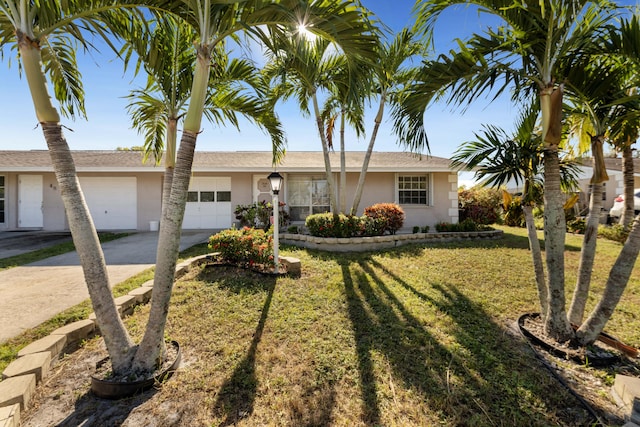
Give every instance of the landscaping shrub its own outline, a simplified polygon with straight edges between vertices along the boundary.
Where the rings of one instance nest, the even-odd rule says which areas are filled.
[[[210,237],[208,248],[214,252],[219,252],[220,260],[242,266],[252,268],[269,265],[273,263],[273,252],[272,233],[260,229],[245,227],[241,229],[236,229],[234,225],[231,229],[224,230]]]
[[[504,211],[503,220],[504,224],[509,226],[518,227],[526,227],[525,217],[521,202],[523,200],[518,196],[514,196],[506,207],[503,206]]]
[[[335,215],[331,213],[323,213],[310,215],[306,219],[305,226],[312,236],[323,237],[330,237],[347,238],[361,236],[369,236],[382,235],[386,229],[387,225],[387,220],[383,218],[372,218],[365,216],[360,217],[356,216],[339,215]]]
[[[362,225],[362,231],[361,236],[379,236],[383,235],[388,228],[388,223],[386,218],[382,217],[377,218],[371,217],[365,215],[365,216],[360,217]]]
[[[598,228],[598,236],[611,240],[623,243],[625,242],[628,236],[628,230],[624,229],[623,225],[619,224],[614,224],[610,226],[600,224]]]
[[[458,223],[441,222],[436,224],[435,228],[437,232],[466,232],[481,231],[490,230],[491,228],[485,225],[477,224],[469,218],[468,218]]]
[[[481,187],[473,187],[470,189],[460,189],[458,192],[459,214],[460,222],[470,218],[477,224],[489,225],[499,221],[501,212],[502,197],[500,191],[496,189]]]
[[[271,226],[270,219],[273,213],[273,207],[272,203],[263,201],[247,205],[237,205],[234,214],[236,219],[239,220],[241,227],[259,228],[267,231]],[[286,204],[283,202],[279,202],[279,219],[280,227],[283,227],[289,224],[290,220],[289,214],[285,208]]]
[[[573,233],[580,234],[584,234],[585,230],[586,223],[585,218],[581,217],[580,217],[569,220],[568,220],[566,224],[567,226],[567,231]]]
[[[403,210],[399,205],[392,203],[379,203],[365,208],[364,213],[365,216],[371,218],[383,221],[385,222],[383,233],[387,231],[391,234],[395,234],[404,224],[405,214]]]

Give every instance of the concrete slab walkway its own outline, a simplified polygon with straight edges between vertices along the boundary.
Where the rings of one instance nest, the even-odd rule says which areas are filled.
[[[89,297],[78,255],[74,251],[22,266],[0,271],[0,343],[42,323],[64,310],[85,300]],[[158,232],[145,232],[135,234],[116,240],[104,243],[103,248],[112,287],[113,286],[153,266],[155,262]],[[181,240],[180,250],[205,242],[215,232],[206,230],[184,231]]]

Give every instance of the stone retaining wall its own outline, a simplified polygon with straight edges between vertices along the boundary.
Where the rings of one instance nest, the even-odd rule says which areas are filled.
[[[280,236],[280,242],[282,243],[304,248],[335,252],[360,252],[391,248],[408,244],[421,243],[435,243],[479,239],[495,239],[503,237],[503,230],[492,230],[490,231],[464,232],[446,232],[401,234],[367,237],[345,238],[325,238],[302,234],[293,234],[285,233]]]

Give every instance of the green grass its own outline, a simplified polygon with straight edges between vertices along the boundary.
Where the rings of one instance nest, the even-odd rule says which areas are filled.
[[[76,251],[73,242],[65,242],[53,246],[33,251],[27,253],[6,258],[0,259],[0,270],[11,268],[23,265],[42,260],[43,259],[73,251]],[[128,233],[99,233],[99,238],[102,243],[128,236]]]
[[[521,313],[539,310],[525,230],[504,227],[504,239],[403,247],[378,253],[351,254],[323,253],[283,246],[282,255],[300,258],[303,272],[300,278],[267,276],[231,267],[196,268],[175,284],[166,335],[182,344],[184,368],[157,393],[143,402],[135,409],[154,415],[159,426],[179,417],[183,425],[326,425],[347,426],[462,425],[487,426],[510,425],[582,425],[576,400],[552,378],[511,328]],[[607,330],[632,346],[640,346],[640,327],[637,315],[640,298],[640,270],[637,266],[628,288]],[[622,245],[600,240],[593,283],[595,294],[599,292]],[[573,288],[582,236],[567,235],[567,293]],[[136,340],[142,335],[150,307],[140,306],[125,322]],[[188,256],[206,252],[206,244],[190,250]],[[67,364],[75,362],[71,354]]]
[[[182,401],[183,422],[192,425],[231,425],[243,419],[242,425],[563,425],[577,420],[565,410],[578,405],[546,372],[525,345],[508,330],[520,314],[538,310],[530,257],[524,230],[505,228],[505,239],[407,247],[375,254],[337,254],[285,248],[284,254],[302,259],[303,277],[275,279],[231,268],[208,268],[176,284],[167,334],[183,344],[190,357],[188,367],[168,387],[162,400]],[[638,322],[629,311],[638,304],[638,273],[611,324],[614,333],[633,345],[640,344]],[[621,245],[604,241],[600,242],[599,265],[611,265]],[[577,265],[580,237],[568,235],[567,270]],[[608,269],[597,270],[594,284],[597,290]],[[131,320],[137,334],[140,320]]]

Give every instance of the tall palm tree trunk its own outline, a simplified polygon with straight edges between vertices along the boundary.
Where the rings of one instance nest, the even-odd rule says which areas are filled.
[[[577,282],[569,312],[569,322],[579,325],[582,321],[589,292],[594,261],[596,253],[597,235],[598,228],[602,206],[602,183],[608,180],[604,158],[603,148],[604,140],[604,136],[595,136],[591,138],[593,159],[593,174],[591,181],[590,210],[587,218],[581,253]]]
[[[622,154],[623,161],[622,165],[623,179],[624,199],[625,207],[623,211],[619,222],[623,225],[624,228],[628,230],[630,227],[635,215],[634,192],[634,172],[633,155],[630,142],[627,142],[624,147]]]
[[[533,213],[533,206],[529,204],[523,204],[523,209],[531,253],[535,276],[541,311],[542,318],[546,320],[548,308],[548,292],[547,285],[545,281],[544,269],[540,244],[538,238]]]
[[[189,107],[184,120],[184,129],[177,155],[169,199],[163,209],[159,232],[152,298],[149,317],[145,333],[134,358],[133,367],[136,372],[152,372],[165,357],[165,349],[164,334],[171,295],[174,281],[183,221],[197,137],[201,125],[211,66],[211,47],[204,44],[197,47],[197,58],[195,66]]]
[[[167,122],[166,151],[164,159],[165,165],[165,170],[163,182],[162,207],[162,211],[167,203],[170,196],[176,160],[177,125],[178,123],[178,118],[170,117]]]
[[[331,211],[337,214],[337,203],[335,191],[335,183],[332,171],[327,140],[325,134],[324,135],[323,123],[316,95],[314,92],[312,99],[316,121],[321,141],[326,176],[330,200],[330,207]]]
[[[346,213],[346,170],[345,147],[345,113],[343,109],[341,113],[340,134],[340,192],[339,196],[340,200],[340,204],[339,213]]]
[[[72,156],[62,132],[60,124],[46,123],[41,123],[67,216],[70,229],[75,247],[79,256],[98,326],[103,336],[110,355],[113,371],[117,374],[127,370],[131,361],[133,344],[129,336],[117,310],[111,291],[106,264],[100,243],[87,205],[81,190]]]
[[[171,295],[174,281],[187,195],[196,143],[197,134],[185,131],[182,137],[173,176],[173,182],[170,195],[163,212],[160,227],[152,298],[147,329],[138,349],[134,363],[134,369],[146,372],[154,369],[157,362],[164,357],[164,333]]]
[[[40,49],[23,33],[18,30],[17,35],[22,64],[32,97],[37,118],[42,127],[44,136],[50,155],[75,247],[79,256],[88,290],[99,327],[102,333],[109,352],[114,373],[124,372],[129,366],[133,344],[117,311],[111,290],[103,252],[87,205],[81,190],[74,162],[59,121],[59,114],[51,102],[42,66]]]
[[[544,166],[544,227],[548,298],[547,305],[547,315],[544,327],[545,334],[560,342],[568,341],[574,335],[566,314],[564,286],[565,276],[564,256],[565,246],[566,223],[561,185],[559,154],[558,150],[562,135],[562,120],[563,84],[555,87],[548,75],[549,83],[541,89],[540,98],[540,104],[542,116],[542,138],[545,145],[543,158]]]
[[[586,220],[585,228],[578,271],[578,278],[576,286],[569,311],[569,319],[572,324],[580,325],[583,319],[586,304],[588,297],[596,250],[597,234],[602,204],[602,183],[591,184],[591,193],[590,198],[589,213]]]
[[[640,215],[635,218],[629,235],[615,263],[611,269],[602,298],[589,316],[577,331],[576,336],[579,343],[583,345],[587,345],[594,342],[602,331],[613,313],[627,285],[632,272],[640,250]]]
[[[374,126],[365,156],[359,178],[356,188],[352,207],[350,211],[351,215],[356,215],[360,204],[363,192],[365,180],[371,156],[384,112],[386,96],[386,90],[381,95],[378,111],[374,120]]]
[[[564,259],[566,224],[563,206],[562,194],[560,186],[559,160],[557,146],[546,149],[544,156],[544,180],[545,184],[544,199],[544,223],[545,249],[547,269],[547,286],[548,290],[547,311],[545,326],[545,334],[561,342],[571,339],[573,334],[565,312],[564,273]]]

